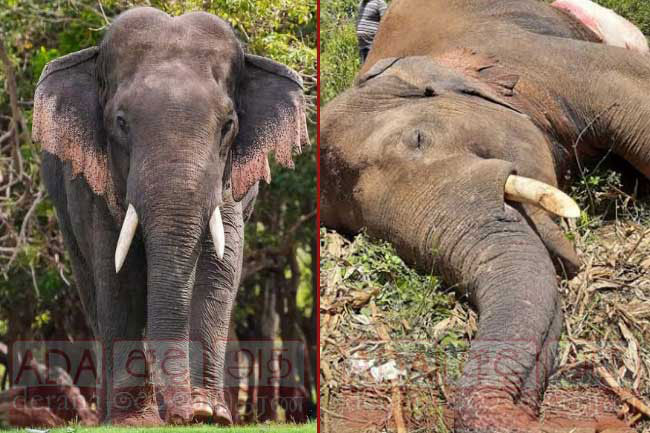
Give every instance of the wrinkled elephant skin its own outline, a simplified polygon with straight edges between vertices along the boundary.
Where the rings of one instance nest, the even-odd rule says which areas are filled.
[[[554,362],[563,321],[556,271],[573,275],[581,265],[573,247],[556,224],[544,191],[561,198],[560,189],[575,170],[577,156],[583,162],[614,152],[648,178],[650,171],[650,57],[634,51],[607,45],[571,15],[538,0],[394,0],[382,21],[374,45],[353,86],[324,107],[321,122],[321,221],[326,226],[350,234],[365,229],[370,236],[390,241],[402,258],[425,273],[434,269],[470,301],[479,313],[478,332],[472,344],[453,402],[456,432],[537,431],[544,427],[537,420],[541,400]],[[523,180],[530,189],[523,195],[512,194]],[[576,217],[576,209],[557,213]]]
[[[267,58],[245,54],[228,23],[213,15],[197,11],[174,18],[154,8],[138,8],[125,12],[112,22],[100,45],[51,61],[43,71],[35,93],[33,136],[43,147],[43,181],[53,200],[86,315],[94,333],[104,349],[105,376],[99,392],[99,412],[103,421],[131,425],[186,424],[196,417],[228,424],[223,395],[225,348],[230,315],[241,272],[245,220],[252,210],[259,180],[271,181],[267,157],[271,151],[281,165],[292,167],[292,157],[307,141],[302,81],[294,71]],[[130,374],[128,367],[132,355],[147,350],[148,374]]]

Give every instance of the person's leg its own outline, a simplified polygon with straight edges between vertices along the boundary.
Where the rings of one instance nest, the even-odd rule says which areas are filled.
[[[360,47],[360,56],[361,64],[364,64],[366,60],[369,50],[369,48],[367,47]]]

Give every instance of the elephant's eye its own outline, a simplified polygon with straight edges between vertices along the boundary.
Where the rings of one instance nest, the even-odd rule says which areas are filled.
[[[232,119],[230,119],[226,121],[226,122],[223,126],[221,132],[221,138],[222,140],[229,134],[233,127],[234,123]]]
[[[128,132],[128,126],[126,121],[122,115],[118,114],[116,120],[119,127],[124,133]]]
[[[430,136],[421,130],[416,128],[408,133],[405,140],[408,145],[414,149],[419,150],[423,150],[429,146],[431,141]]]

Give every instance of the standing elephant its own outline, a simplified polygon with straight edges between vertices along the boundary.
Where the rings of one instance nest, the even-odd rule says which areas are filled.
[[[479,312],[478,334],[474,340],[454,397],[455,429],[460,432],[541,431],[536,417],[554,361],[563,321],[555,264],[571,275],[580,265],[573,247],[553,220],[553,214],[571,218],[580,215],[576,204],[557,187],[565,184],[577,162],[600,157],[611,151],[624,159],[645,176],[650,178],[650,58],[633,51],[601,44],[595,34],[571,15],[538,0],[395,0],[383,20],[373,47],[353,87],[325,106],[321,121],[321,218],[325,226],[351,234],[365,228],[371,236],[390,241],[407,262],[426,272],[436,269],[448,283],[455,285]]]
[[[174,18],[154,8],[135,8],[117,17],[99,45],[55,60],[44,69],[35,94],[33,135],[43,148],[42,169],[45,186],[53,199],[86,315],[96,337],[103,347],[105,377],[99,393],[102,421],[135,425],[190,422],[194,418],[229,424],[231,418],[223,397],[225,341],[241,270],[245,220],[252,210],[259,180],[271,181],[267,154],[272,151],[280,164],[292,167],[292,153],[308,143],[301,78],[294,71],[271,60],[245,53],[226,21],[207,13],[190,13]],[[131,375],[127,363],[145,348],[151,365],[146,374]],[[198,344],[201,351],[187,353]]]

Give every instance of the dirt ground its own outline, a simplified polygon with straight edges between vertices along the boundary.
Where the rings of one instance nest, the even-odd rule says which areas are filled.
[[[449,431],[450,421],[448,402],[476,328],[477,317],[464,300],[459,299],[434,276],[419,275],[406,267],[387,244],[371,242],[362,234],[351,239],[321,229],[321,394],[323,433],[396,431],[396,422],[414,432]],[[636,188],[624,188],[619,176],[611,171],[587,176],[573,188],[572,193],[585,212],[580,220],[563,224],[567,234],[574,242],[584,265],[580,273],[570,281],[559,279],[565,312],[565,323],[555,372],[551,378],[541,413],[542,419],[557,417],[581,420],[608,417],[619,419],[640,432],[650,432],[650,293],[650,199],[636,199]]]

